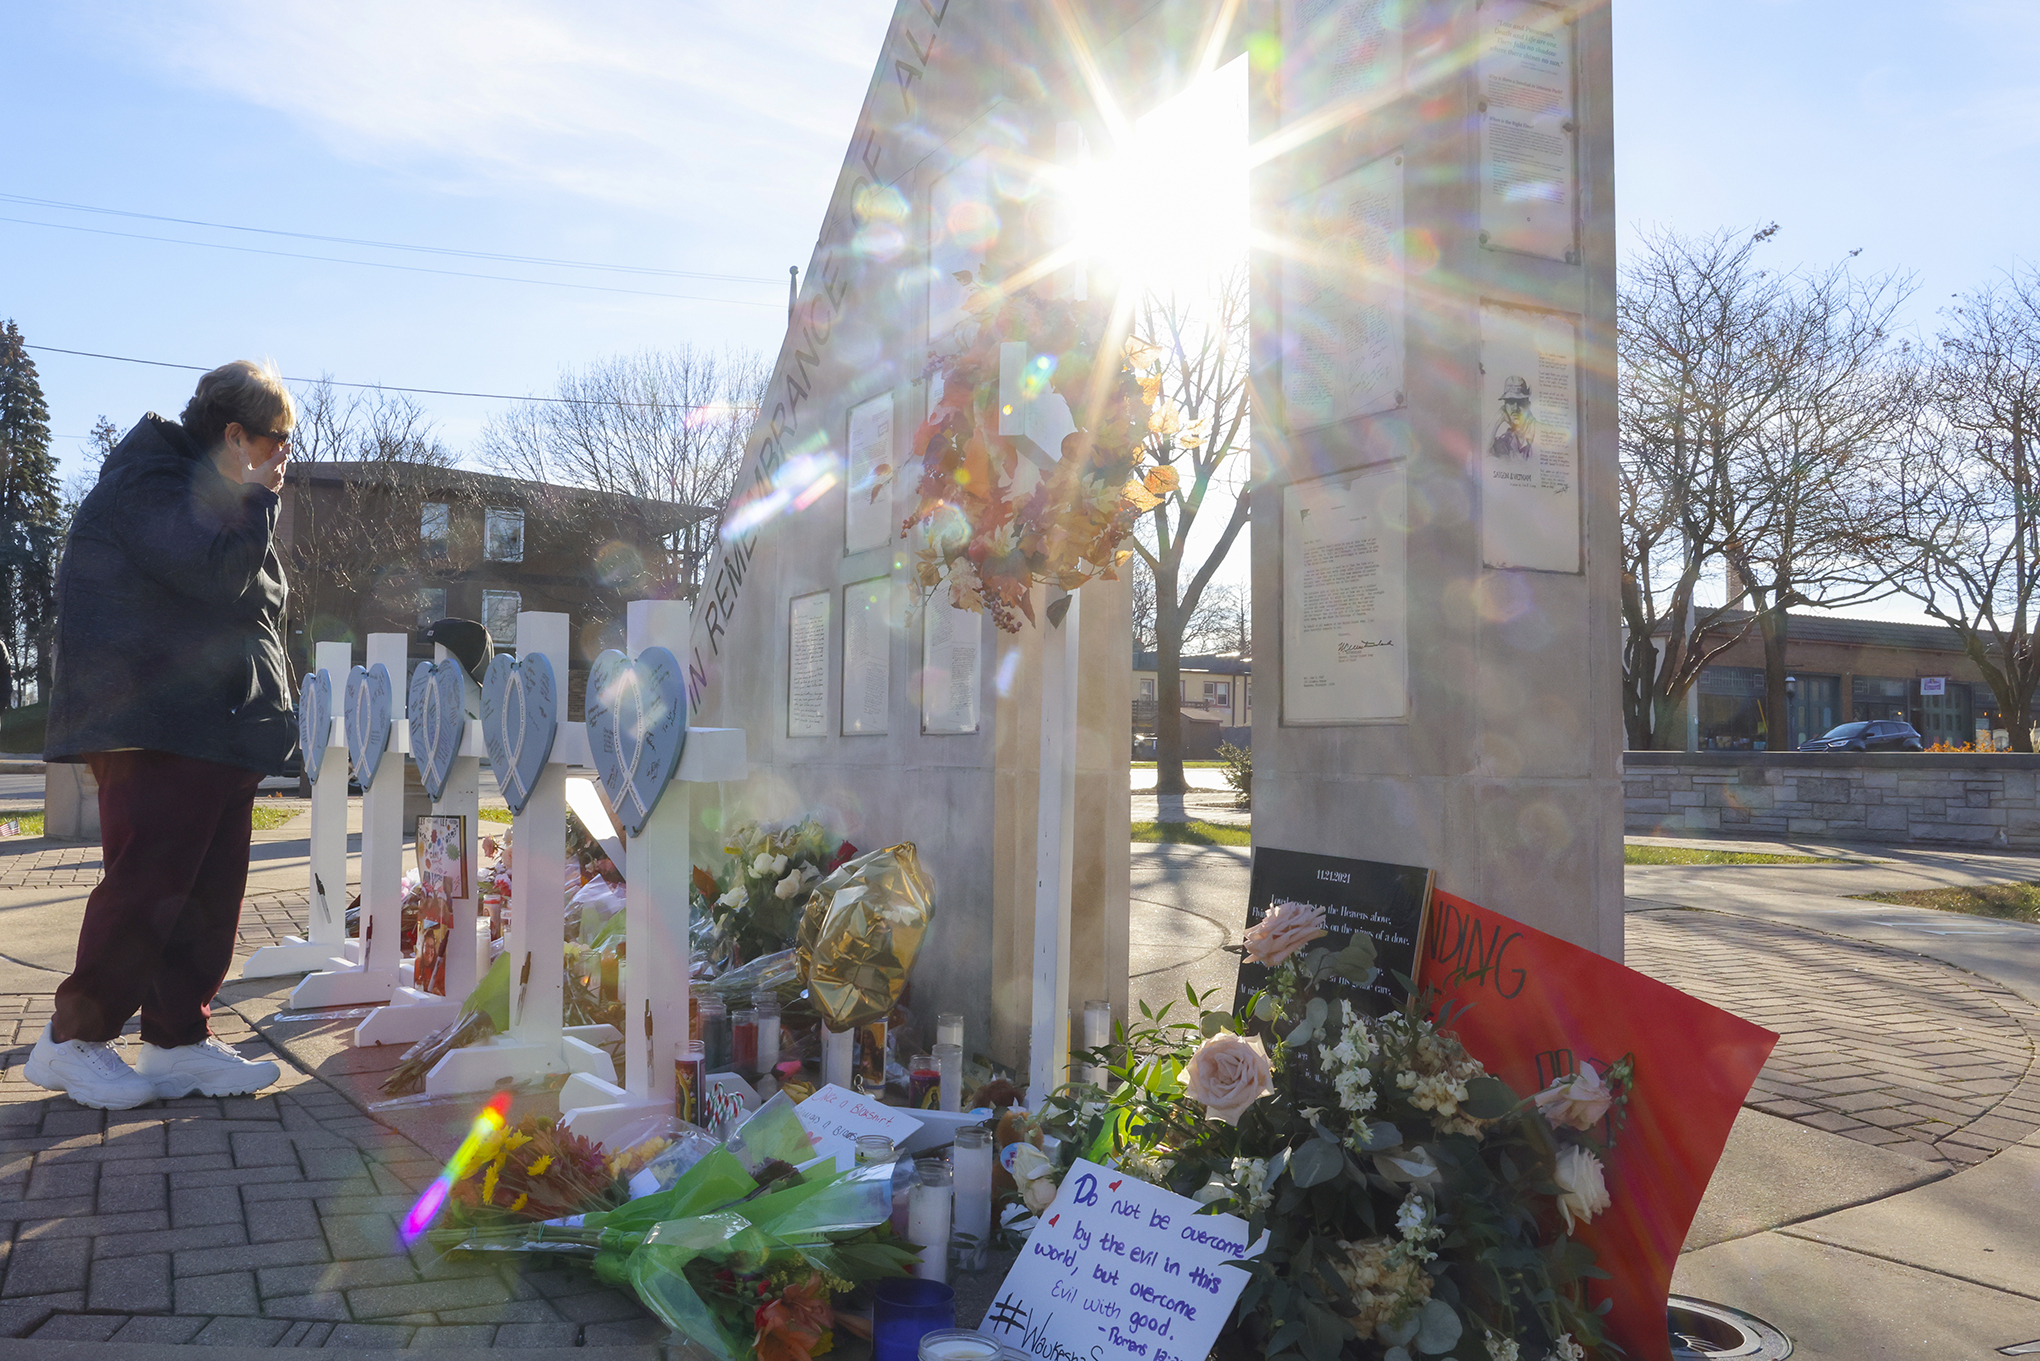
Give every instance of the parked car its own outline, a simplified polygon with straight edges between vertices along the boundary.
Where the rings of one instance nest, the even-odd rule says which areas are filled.
[[[1851,751],[1886,750],[1923,751],[1924,744],[1920,733],[1908,723],[1893,720],[1851,722],[1839,725],[1820,737],[1802,744],[1798,749],[1802,751]]]

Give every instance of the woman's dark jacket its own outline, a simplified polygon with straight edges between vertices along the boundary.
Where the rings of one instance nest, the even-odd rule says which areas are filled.
[[[208,453],[193,448],[180,425],[150,413],[112,451],[74,519],[57,577],[54,663],[45,752],[48,760],[79,762],[85,753],[124,748],[154,749],[273,774],[284,773],[296,746],[296,725],[281,634],[288,587],[273,541],[280,499],[264,486],[227,482]]]

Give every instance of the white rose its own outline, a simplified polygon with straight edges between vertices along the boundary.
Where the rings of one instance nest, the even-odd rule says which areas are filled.
[[[747,897],[745,890],[739,885],[733,887],[718,898],[719,905],[732,909],[742,907]]]
[[[1029,1211],[1037,1215],[1045,1212],[1055,1199],[1059,1188],[1054,1178],[1055,1166],[1040,1149],[1025,1141],[1015,1144],[1011,1171]]]
[[[1557,1081],[1533,1098],[1539,1110],[1552,1125],[1569,1127],[1583,1131],[1590,1129],[1604,1118],[1613,1102],[1614,1095],[1591,1064],[1583,1063],[1579,1072]]]
[[[803,881],[803,877],[800,871],[796,870],[786,875],[776,886],[774,892],[776,897],[783,900],[791,898],[800,891]]]
[[[1581,1223],[1590,1222],[1595,1215],[1608,1208],[1612,1202],[1606,1187],[1604,1170],[1599,1160],[1590,1150],[1577,1146],[1568,1146],[1559,1153],[1553,1180],[1562,1189],[1558,1204],[1570,1234],[1576,1218]]]

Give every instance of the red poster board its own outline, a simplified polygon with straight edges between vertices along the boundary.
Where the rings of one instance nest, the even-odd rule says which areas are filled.
[[[1676,1258],[1744,1098],[1779,1036],[1593,952],[1441,891],[1434,897],[1420,968],[1419,986],[1438,988],[1455,1012],[1450,1028],[1489,1071],[1526,1097],[1587,1062],[1602,1073],[1627,1054],[1635,1058],[1635,1086],[1605,1175],[1613,1205],[1575,1233],[1613,1279],[1591,1283],[1592,1296],[1615,1298],[1607,1323],[1610,1338],[1640,1361],[1670,1361],[1665,1308]]]

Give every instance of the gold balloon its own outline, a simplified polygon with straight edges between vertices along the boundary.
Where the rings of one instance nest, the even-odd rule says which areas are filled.
[[[932,909],[933,885],[919,864],[913,843],[901,843],[846,862],[817,886],[807,904],[795,949],[815,1010],[832,1029],[840,1031],[887,1017],[904,990],[912,964],[925,937]]]

